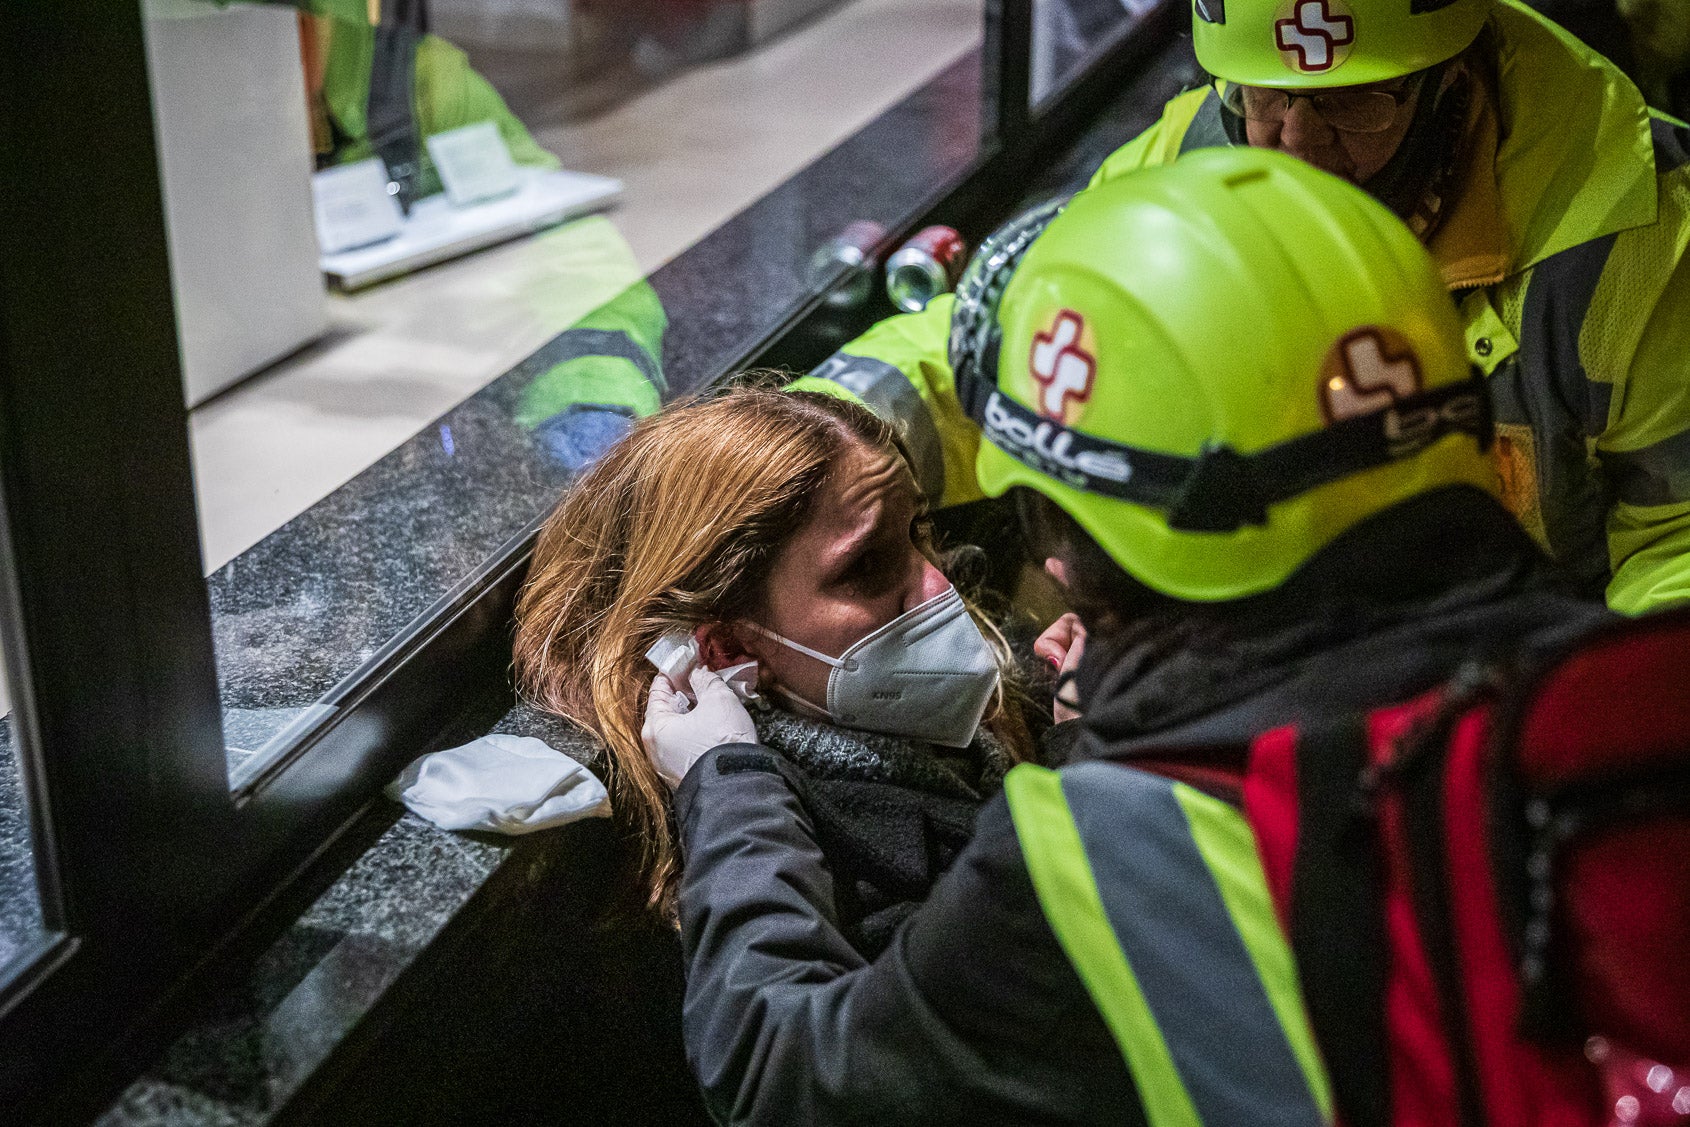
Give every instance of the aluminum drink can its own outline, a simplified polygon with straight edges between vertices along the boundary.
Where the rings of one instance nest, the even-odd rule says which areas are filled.
[[[966,264],[967,245],[959,232],[949,226],[935,225],[921,230],[891,256],[886,263],[886,285],[888,296],[897,308],[906,312],[918,312],[936,297],[953,289],[960,279]]]
[[[847,225],[840,233],[817,249],[808,265],[807,285],[814,290],[825,290],[825,301],[829,306],[850,307],[862,304],[872,292],[875,266],[873,249],[885,239],[887,231],[881,224],[867,220],[858,220]]]

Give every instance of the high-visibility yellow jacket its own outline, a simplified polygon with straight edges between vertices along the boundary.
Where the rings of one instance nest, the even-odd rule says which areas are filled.
[[[1462,311],[1471,361],[1491,377],[1499,427],[1498,458],[1508,505],[1534,537],[1593,593],[1605,583],[1610,607],[1631,614],[1690,600],[1690,240],[1690,142],[1680,124],[1650,112],[1635,86],[1610,64],[1514,0],[1499,0],[1488,32],[1495,51],[1496,87],[1474,122],[1474,157],[1428,246]],[[979,497],[972,473],[976,431],[957,408],[946,351],[950,302],[940,300],[923,312],[878,324],[813,373],[852,390],[877,407],[897,397],[883,385],[889,367],[916,390],[928,412],[897,415],[912,447],[942,450],[943,476],[923,479],[941,505]],[[1206,87],[1175,97],[1156,124],[1105,160],[1093,184],[1174,159],[1184,150],[1227,143],[1217,99]]]
[[[628,431],[632,419],[656,412],[669,390],[662,368],[666,312],[655,290],[646,282],[630,248],[610,220],[594,215],[541,234],[556,262],[568,265],[555,284],[527,288],[521,296],[538,322],[569,326],[526,360],[521,369],[533,376],[521,391],[514,417],[552,457],[574,471],[581,471]]]
[[[1123,1053],[1150,1125],[1190,1127],[1246,1122],[1322,1125],[1333,1122],[1331,1086],[1305,1009],[1292,952],[1277,919],[1251,828],[1238,809],[1185,785],[1129,767],[1093,761],[1057,771],[1029,764],[1018,765],[1005,779],[1005,794],[1028,873],[1045,917]],[[1181,907],[1180,938],[1171,934],[1144,874],[1153,865],[1165,880],[1191,890]],[[1204,976],[1228,978],[1224,1021],[1187,1002],[1203,994],[1191,981]],[[1227,957],[1192,961],[1182,945],[1199,934],[1215,948],[1234,941]],[[1217,1063],[1248,1061],[1249,1083]],[[1134,826],[1132,836],[1096,832],[1109,824]],[[1223,1048],[1215,1035],[1223,1025],[1234,1044]]]

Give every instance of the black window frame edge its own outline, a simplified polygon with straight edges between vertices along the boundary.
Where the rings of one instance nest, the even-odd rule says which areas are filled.
[[[220,710],[198,534],[140,5],[54,5],[48,0],[19,0],[0,16],[0,72],[9,78],[0,111],[0,402],[0,479],[15,587],[14,729],[29,772],[35,857],[53,870],[43,884],[43,924],[62,935],[49,968],[29,967],[6,989],[0,1094],[45,1071],[73,1045],[66,1033],[139,1009],[197,948],[236,864],[179,862],[212,857],[227,825]],[[146,958],[139,958],[123,936],[146,936]]]
[[[0,589],[16,744],[28,763],[32,828],[48,935],[0,991],[0,1105],[25,1118],[59,1106],[73,1075],[115,1070],[100,1086],[115,1091],[123,1042],[242,934],[373,800],[406,759],[486,693],[508,692],[510,615],[541,520],[536,519],[324,699],[336,707],[246,788],[230,790],[189,451],[141,5],[95,6],[19,0],[0,13],[0,74],[10,75],[0,115],[0,277],[0,548],[12,562],[12,583]],[[937,221],[977,238],[1019,176],[1085,125],[1145,58],[1166,43],[1184,6],[1171,0],[1131,21],[1035,113],[1027,106],[1032,0],[987,0],[982,66],[985,143],[972,169],[923,200],[882,249]],[[752,367],[809,368],[840,340],[838,315],[819,293],[779,329],[750,347],[720,375]],[[889,310],[880,303],[860,312],[857,330]]]

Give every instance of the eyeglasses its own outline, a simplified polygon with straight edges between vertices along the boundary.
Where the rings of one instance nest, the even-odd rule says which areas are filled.
[[[1400,108],[1412,99],[1421,86],[1424,75],[1418,75],[1396,90],[1381,89],[1375,86],[1337,88],[1308,92],[1232,84],[1216,79],[1213,85],[1224,106],[1232,112],[1250,121],[1271,124],[1282,123],[1294,100],[1307,99],[1325,122],[1335,130],[1356,133],[1379,133],[1390,129]]]

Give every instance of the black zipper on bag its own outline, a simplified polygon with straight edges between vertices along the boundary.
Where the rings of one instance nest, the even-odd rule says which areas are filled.
[[[1437,988],[1442,1026],[1453,1057],[1461,1127],[1484,1127],[1484,1112],[1471,1029],[1465,1018],[1466,1000],[1453,926],[1452,880],[1445,843],[1446,825],[1444,794],[1450,738],[1458,722],[1472,709],[1493,677],[1463,670],[1431,720],[1404,735],[1381,786],[1394,786],[1402,800],[1403,826],[1417,926]]]

